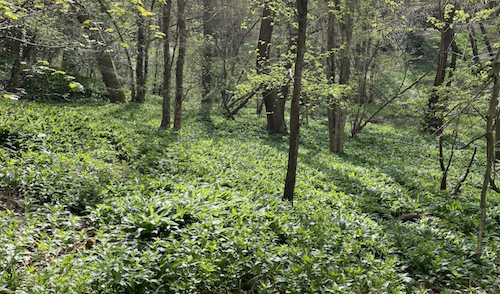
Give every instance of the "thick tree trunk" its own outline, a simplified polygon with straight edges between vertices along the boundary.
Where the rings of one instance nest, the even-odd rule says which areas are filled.
[[[124,50],[127,57],[127,61],[129,73],[130,83],[129,82],[130,87],[132,100],[134,100],[136,96],[136,91],[135,86],[136,82],[134,72],[131,55],[127,47],[123,47]],[[112,15],[109,11],[104,1],[103,0],[99,0],[99,2],[101,6],[101,11],[105,11],[109,18],[112,22],[116,32],[118,33],[120,40],[122,44],[126,44],[122,33],[121,28],[116,22]]]
[[[259,74],[268,75],[270,74],[270,49],[274,23],[274,11],[271,5],[271,1],[266,0],[264,5],[258,44],[257,49],[258,54],[256,66]],[[287,129],[285,124],[284,113],[284,103],[279,101],[277,88],[270,86],[266,86],[263,90],[262,94],[267,116],[267,130],[270,132],[286,132]]]
[[[445,82],[448,57],[448,53],[452,45],[454,38],[454,30],[451,25],[454,17],[454,11],[448,13],[448,18],[445,19],[445,14],[444,7],[440,4],[439,10],[440,12],[440,18],[445,24],[441,30],[441,41],[439,53],[438,65],[434,82],[434,87],[439,87]],[[444,103],[447,98],[439,93],[437,89],[430,94],[427,107],[424,114],[423,130],[428,133],[432,134],[437,133],[441,133],[441,129],[444,121],[443,113],[445,109]]]
[[[171,108],[171,103],[170,99],[171,91],[171,68],[170,45],[170,37],[169,30],[171,15],[170,17],[172,0],[166,0],[165,4],[162,11],[162,31],[165,35],[163,38],[163,51],[164,55],[163,62],[163,77],[162,96],[163,100],[162,105],[162,119],[160,127],[165,128],[170,127],[171,115],[170,116]]]
[[[294,81],[294,86],[291,105],[290,116],[290,133],[289,152],[287,172],[283,199],[293,204],[295,187],[298,155],[300,128],[299,113],[300,115],[300,101],[302,82],[301,84],[304,61],[306,46],[307,6],[308,0],[297,0],[298,18],[299,25],[297,43],[297,54],[295,66]]]
[[[204,41],[203,54],[202,77],[202,89],[201,112],[204,114],[208,114],[212,108],[213,102],[211,91],[212,77],[211,72],[212,54],[212,47],[211,45],[213,36],[213,32],[212,27],[210,23],[212,17],[214,0],[203,0],[203,27]]]
[[[98,69],[99,69],[103,78],[111,103],[127,103],[126,99],[122,89],[122,86],[115,68],[110,52],[105,50],[104,41],[98,30],[89,30],[89,38],[95,42],[92,42],[96,55]],[[82,24],[89,19],[88,14],[82,9],[84,9],[82,5],[78,5],[80,10],[77,16],[78,21]]]
[[[183,89],[183,73],[186,51],[187,34],[186,30],[185,15],[185,9],[187,0],[178,0],[178,10],[177,23],[177,27],[179,39],[179,48],[176,65],[176,91],[175,95],[174,118],[174,130],[181,130],[182,111]]]
[[[330,152],[335,153],[343,153],[344,133],[347,113],[346,109],[340,106],[339,104],[331,103],[328,109],[329,129],[329,142]]]

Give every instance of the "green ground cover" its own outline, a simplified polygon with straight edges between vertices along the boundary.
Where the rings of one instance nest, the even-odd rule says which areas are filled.
[[[249,109],[238,115],[236,121],[227,120],[221,113],[214,113],[209,120],[200,119],[196,109],[188,104],[182,131],[176,132],[158,130],[162,101],[157,97],[150,97],[145,104],[112,105],[94,101],[59,103],[14,102],[3,98],[0,105],[0,196],[0,293],[500,293],[500,196],[488,194],[489,203],[484,253],[480,261],[467,257],[474,252],[479,215],[479,192],[482,182],[484,142],[478,141],[479,154],[461,193],[455,197],[438,189],[440,176],[437,139],[422,135],[407,122],[404,127],[391,125],[383,116],[382,124],[370,124],[357,138],[347,138],[344,155],[328,154],[327,119],[317,117],[302,128],[295,206],[281,202],[288,151],[288,136],[269,135],[263,128],[266,118],[259,118]],[[463,173],[473,151],[472,147],[454,152],[457,159],[450,172],[450,190]],[[412,212],[421,214],[422,218],[412,222],[393,221],[395,217]],[[463,146],[470,138],[463,137],[459,143]]]

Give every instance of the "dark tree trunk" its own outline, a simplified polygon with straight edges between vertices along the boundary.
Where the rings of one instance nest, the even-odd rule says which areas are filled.
[[[140,11],[138,11],[137,20],[138,33],[137,34],[137,49],[136,68],[137,90],[137,96],[133,98],[133,100],[140,103],[145,102],[145,79],[143,65],[144,67],[145,43],[145,32],[144,34],[145,21]]]
[[[9,85],[9,89],[11,93],[16,93],[20,83],[19,78],[20,74],[22,70],[22,49],[21,42],[16,40],[13,40],[14,46],[13,45],[13,50],[15,53],[15,57],[14,62],[12,66],[11,72],[11,76]],[[19,39],[21,39],[21,34],[22,34],[19,30],[15,29],[15,37]]]
[[[270,0],[266,0],[264,5],[258,44],[257,49],[258,53],[257,62],[257,69],[259,74],[269,75],[270,71],[270,49],[274,23],[274,11]],[[280,103],[277,88],[270,86],[265,86],[262,94],[267,116],[267,130],[270,132],[286,132],[287,129],[285,124],[284,113],[284,103]]]
[[[469,27],[469,39],[471,43],[471,46],[473,54],[473,58],[472,58],[476,66],[480,67],[481,61],[480,63],[479,52],[477,45],[477,40],[475,35],[475,31],[473,26],[472,23]],[[480,72],[480,68],[478,68],[476,72]]]
[[[179,49],[176,64],[176,91],[175,95],[174,118],[174,130],[181,130],[182,111],[183,89],[183,73],[186,51],[187,34],[186,30],[185,13],[185,9],[187,0],[178,0],[178,9],[177,24],[177,28],[179,40]]]
[[[287,172],[283,199],[293,204],[297,169],[300,127],[299,117],[300,109],[300,104],[302,72],[304,64],[304,58],[306,46],[307,6],[308,0],[297,0],[298,18],[299,25],[297,43],[297,54],[295,66],[294,81],[294,86],[291,105],[290,116],[290,131],[289,154]]]
[[[343,152],[343,146],[345,129],[346,111],[341,105],[339,97],[329,97],[328,113],[329,127],[329,146],[330,152],[337,153]],[[334,3],[335,7],[329,7],[328,18],[327,50],[329,52],[327,60],[327,71],[326,73],[329,84],[335,84],[335,73],[336,69],[335,64],[335,11],[339,4]]]
[[[212,108],[213,102],[211,91],[212,77],[211,72],[212,54],[212,47],[211,45],[213,36],[213,32],[212,27],[210,22],[212,17],[213,11],[214,0],[203,0],[203,27],[204,41],[203,54],[202,77],[202,89],[201,112],[204,114],[208,114]]]
[[[454,30],[451,25],[453,20],[454,11],[448,13],[448,18],[445,19],[445,14],[444,7],[439,7],[440,14],[440,18],[445,24],[441,30],[441,42],[439,51],[438,66],[434,82],[434,87],[439,87],[445,82],[448,57],[448,53],[452,45],[454,37]],[[444,103],[447,99],[446,95],[441,95],[437,89],[432,92],[428,101],[428,104],[424,114],[423,130],[428,133],[432,134],[437,133],[441,133],[444,119],[443,114],[445,108]]]
[[[355,8],[356,0],[346,0],[346,10],[342,17],[342,21],[340,23],[340,27],[342,39],[342,47],[340,50],[341,59],[340,62],[340,72],[339,83],[345,85],[349,83],[350,77],[350,59],[352,42],[353,28],[353,15]],[[338,0],[335,2],[339,2]]]
[[[111,103],[127,103],[126,99],[122,89],[122,86],[115,68],[113,60],[110,53],[105,48],[103,39],[98,30],[88,30],[90,39],[93,40],[93,48],[96,52],[97,66],[100,71],[107,90]],[[83,25],[90,18],[84,8],[80,3],[77,3],[78,8],[77,17],[78,21]]]
[[[166,0],[165,4],[162,11],[162,31],[165,35],[163,38],[163,51],[164,55],[163,64],[163,78],[162,95],[163,99],[162,106],[162,119],[160,127],[165,128],[170,127],[171,115],[170,116],[171,108],[171,103],[170,99],[171,91],[171,69],[170,46],[170,37],[169,30],[171,15],[170,17],[172,0]]]

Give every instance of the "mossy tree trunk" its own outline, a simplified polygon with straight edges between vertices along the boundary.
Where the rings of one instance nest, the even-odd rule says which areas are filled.
[[[110,102],[115,103],[127,103],[115,66],[110,52],[106,48],[104,41],[98,30],[88,30],[89,34],[89,38],[92,42],[95,52],[97,61],[97,66],[100,71],[107,90]],[[80,3],[78,6],[77,19],[82,25],[86,25],[85,22],[91,18]]]

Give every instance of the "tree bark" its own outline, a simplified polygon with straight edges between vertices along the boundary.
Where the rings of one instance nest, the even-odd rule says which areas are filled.
[[[500,80],[499,76],[500,68],[500,62],[499,58],[500,54],[500,48],[495,57],[492,68],[491,74],[490,74],[494,84],[489,105],[487,116],[486,115],[487,121],[485,136],[487,141],[486,157],[486,167],[483,182],[480,198],[480,208],[481,214],[478,235],[476,252],[471,256],[473,256],[479,259],[482,253],[482,243],[485,226],[486,212],[486,196],[487,190],[490,184],[492,170],[494,159],[494,147],[495,143],[493,138],[494,124],[496,117],[496,106],[497,108],[500,89]]]
[[[271,0],[265,0],[257,49],[258,55],[256,64],[258,73],[264,75],[269,75],[271,70],[270,67],[270,56],[271,42],[274,24],[274,11],[271,5]],[[284,103],[280,103],[276,87],[270,86],[265,86],[262,92],[264,104],[266,108],[267,120],[267,125],[266,129],[270,132],[286,132],[287,129],[285,124],[284,113]]]
[[[345,133],[346,110],[341,106],[339,97],[329,97],[328,113],[329,127],[329,148],[331,153],[339,153],[343,152],[344,133]],[[335,84],[335,52],[334,54],[335,46],[335,12],[338,7],[338,3],[333,3],[329,1],[334,6],[329,5],[328,18],[327,48],[329,53],[327,59],[327,72],[326,72],[328,83],[332,85]]]
[[[187,0],[178,0],[177,10],[177,27],[179,39],[179,49],[176,64],[176,91],[175,95],[174,118],[174,130],[181,130],[182,111],[183,89],[183,72],[186,52],[187,34],[186,30],[185,13],[185,9]]]
[[[136,82],[134,72],[134,68],[133,68],[131,55],[127,47],[123,47],[124,50],[127,57],[127,61],[129,73],[130,82],[130,86],[132,101],[136,96],[136,91],[135,86]],[[119,36],[120,40],[122,44],[126,44],[120,27],[112,16],[103,0],[99,0],[101,6],[101,10],[106,12],[106,13],[113,24],[114,27]]]
[[[307,8],[308,0],[297,0],[296,3],[298,11],[298,19],[299,25],[297,43],[297,53],[295,65],[294,84],[290,114],[290,131],[289,152],[287,172],[283,199],[293,204],[298,156],[300,128],[299,116],[300,112],[300,101],[302,82],[302,74],[304,63],[304,58],[306,47]]]
[[[213,33],[212,26],[210,22],[212,17],[213,11],[214,0],[203,0],[203,29],[204,39],[203,54],[202,77],[202,89],[201,112],[204,114],[208,114],[212,108],[213,102],[211,91],[212,77],[211,72],[212,54],[212,49],[211,42],[212,44]]]
[[[340,51],[341,56],[340,65],[340,71],[339,84],[345,85],[349,83],[350,77],[350,59],[352,43],[353,27],[353,16],[355,9],[356,0],[346,0],[346,7],[345,12],[342,17],[342,21],[340,23],[340,27],[342,39],[342,47]],[[339,1],[335,1],[338,3]]]
[[[22,70],[22,64],[21,60],[22,56],[22,49],[21,42],[16,40],[13,40],[14,45],[13,47],[13,51],[15,51],[15,57],[13,65],[11,71],[11,76],[9,85],[9,89],[11,93],[16,93],[20,83],[19,81],[19,77]],[[21,39],[22,32],[16,28],[14,31],[16,35],[15,37],[19,39]]]
[[[109,98],[111,103],[127,103],[126,99],[122,89],[122,86],[115,68],[113,60],[109,51],[106,50],[103,38],[97,30],[88,30],[90,40],[93,41],[92,45],[96,55],[98,69],[100,70],[104,83],[105,83]],[[80,3],[77,3],[79,11],[78,10],[77,18],[80,23],[83,24],[90,18]]]
[[[145,44],[145,40],[144,25],[145,21],[140,11],[137,11],[137,25],[138,29],[137,38],[137,47],[136,70],[137,92],[137,96],[132,98],[135,102],[139,102],[141,103],[145,102],[145,83],[144,70],[143,65],[144,67]]]
[[[160,127],[165,128],[170,127],[171,115],[170,116],[171,108],[171,103],[170,99],[171,91],[171,68],[170,45],[170,39],[169,29],[171,17],[171,10],[172,0],[166,0],[165,4],[162,11],[162,32],[165,34],[163,38],[163,52],[164,56],[163,61],[163,77],[162,96],[163,100],[162,105],[162,119]]]
[[[449,13],[447,18],[445,19],[445,10],[440,1],[439,6],[440,19],[445,25],[440,29],[441,33],[441,42],[439,52],[438,65],[434,82],[434,87],[440,87],[444,82],[446,77],[447,62],[448,58],[448,53],[452,45],[454,38],[454,30],[451,25],[453,20],[454,14],[453,10]],[[443,115],[444,109],[444,102],[447,98],[439,93],[435,88],[430,95],[424,115],[423,130],[428,133],[432,134],[437,133],[441,133],[444,119]]]

